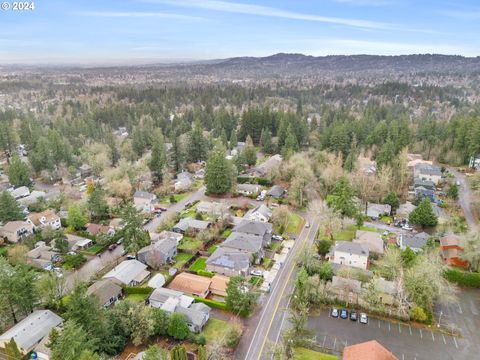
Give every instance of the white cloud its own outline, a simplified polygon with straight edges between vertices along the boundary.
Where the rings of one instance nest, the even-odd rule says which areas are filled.
[[[477,9],[473,10],[469,10],[471,11],[463,10],[440,10],[439,13],[450,17],[458,19],[475,20],[479,20],[480,18],[480,9]]]
[[[159,18],[173,19],[180,20],[205,20],[204,18],[179,14],[170,13],[162,12],[104,12],[88,11],[86,12],[79,12],[78,15],[92,17],[100,17],[123,18],[148,18],[146,17]]]
[[[348,4],[356,6],[370,6],[375,7],[386,6],[391,5],[395,3],[394,1],[386,0],[334,0],[339,3]]]
[[[289,11],[276,8],[258,5],[241,3],[229,2],[217,0],[193,0],[189,1],[183,0],[140,0],[149,3],[160,3],[175,6],[194,8],[233,13],[245,14],[299,20],[335,24],[361,28],[378,29],[396,29],[397,25],[386,23],[366,20],[321,16]]]

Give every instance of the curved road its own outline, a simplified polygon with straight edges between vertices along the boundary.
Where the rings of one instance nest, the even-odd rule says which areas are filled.
[[[473,196],[469,185],[464,174],[457,171],[451,168],[447,169],[455,176],[460,185],[458,203],[462,207],[464,214],[465,219],[468,225],[470,230],[475,231],[478,229],[478,225],[472,212],[470,205],[473,199]]]

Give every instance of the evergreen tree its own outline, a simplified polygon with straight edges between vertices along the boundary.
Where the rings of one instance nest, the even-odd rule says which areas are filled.
[[[206,140],[203,135],[203,131],[199,122],[195,122],[194,126],[189,135],[189,139],[187,153],[187,160],[191,162],[197,162],[206,159],[207,147]]]
[[[112,166],[116,166],[120,158],[120,154],[114,137],[112,133],[110,128],[109,127],[106,138],[106,143],[109,147],[110,151],[111,162]]]
[[[21,220],[25,218],[18,204],[10,193],[5,190],[0,193],[0,221],[4,223],[11,221]]]
[[[398,209],[400,205],[400,201],[396,193],[394,192],[390,192],[385,198],[383,201],[384,204],[387,204],[391,206],[391,210],[390,215],[396,214],[395,213],[397,209]]]
[[[29,152],[29,159],[31,164],[33,168],[37,173],[43,170],[54,170],[54,163],[52,153],[48,139],[42,135],[38,140],[34,150]]]
[[[327,199],[327,205],[333,208],[337,211],[343,216],[354,217],[357,213],[356,206],[354,200],[354,192],[347,178],[344,176],[338,180],[333,189],[331,195]]]
[[[143,215],[136,209],[134,205],[130,202],[122,209],[121,216],[125,224],[123,231],[124,236],[123,239],[123,245],[124,249],[128,252],[134,252],[135,254],[141,249],[146,246],[150,243],[150,239],[148,233],[143,227]]]
[[[228,142],[226,134],[225,129],[221,129],[219,137],[220,142],[227,148],[228,148]]]
[[[25,186],[29,187],[31,184],[30,175],[30,170],[27,164],[20,159],[16,154],[10,159],[10,165],[8,169],[8,174],[9,182],[15,187]]]
[[[208,354],[207,350],[205,346],[200,346],[198,349],[198,360],[208,360]]]
[[[105,199],[105,193],[101,185],[95,185],[87,201],[87,205],[91,215],[92,219],[96,221],[104,219],[108,217],[109,208],[107,203]]]
[[[229,144],[229,148],[232,149],[236,148],[237,144],[238,146],[237,133],[235,129],[233,129],[231,133]]]
[[[177,340],[182,340],[186,339],[190,332],[184,315],[180,313],[173,313],[170,318],[167,334]]]
[[[357,142],[356,136],[354,136],[352,140],[352,141],[349,153],[345,161],[344,166],[345,170],[349,172],[355,171],[357,158],[358,157]]]
[[[152,345],[147,348],[141,360],[169,360],[169,357],[167,353],[157,345]]]
[[[424,198],[420,203],[418,207],[410,213],[409,218],[409,222],[413,224],[419,225],[423,227],[435,227],[438,223],[438,219],[437,215],[433,211],[432,206],[430,201],[428,198]]]
[[[228,309],[234,313],[244,317],[248,316],[252,311],[255,306],[256,302],[258,298],[258,294],[250,289],[248,282],[245,277],[235,276],[236,277],[231,277],[226,289],[227,295],[226,304]]]
[[[13,337],[12,336],[11,340],[6,343],[4,348],[5,356],[6,354],[6,359],[11,360],[21,360],[24,358],[23,357]]]
[[[230,192],[233,187],[233,176],[232,165],[229,160],[226,159],[226,152],[224,147],[219,143],[211,152],[206,165],[205,182],[207,188],[207,192],[213,194],[224,194]]]
[[[242,152],[242,157],[244,162],[249,166],[255,165],[257,157],[256,154],[256,150],[253,144],[253,141],[250,136],[247,136],[246,142]]]
[[[84,228],[88,221],[87,217],[84,214],[82,210],[78,204],[74,202],[68,209],[67,221],[67,225],[72,229],[75,230],[79,230]]]
[[[145,137],[141,127],[136,127],[133,132],[132,137],[132,146],[134,151],[138,157],[141,157],[145,151],[147,146],[148,145]]]
[[[51,360],[78,360],[83,351],[90,349],[90,344],[88,340],[87,335],[82,326],[74,321],[69,319],[64,324],[61,332],[58,337],[52,345]]]
[[[62,231],[58,231],[54,237],[55,250],[62,254],[66,254],[68,252],[69,248],[69,244],[68,240],[66,236]]]
[[[152,155],[149,163],[149,167],[152,172],[154,177],[160,182],[162,181],[163,177],[164,168],[166,164],[166,157],[164,140],[163,135],[160,129],[154,131],[155,133],[153,139]]]
[[[186,351],[185,347],[180,345],[176,345],[176,346],[172,348],[171,353],[171,360],[188,360],[187,352]]]
[[[167,335],[170,319],[170,314],[165,311],[157,308],[153,308],[151,314],[152,319],[153,323],[154,334],[157,335]]]
[[[379,169],[384,166],[389,164],[394,160],[395,156],[395,147],[392,141],[389,139],[381,148],[376,157],[376,162]]]
[[[262,134],[261,143],[263,151],[267,154],[271,154],[273,153],[273,149],[272,136],[271,131],[267,129],[263,129]]]
[[[175,172],[178,173],[182,168],[183,161],[184,157],[179,139],[177,135],[174,135],[172,145],[171,154],[171,158],[174,168]]]

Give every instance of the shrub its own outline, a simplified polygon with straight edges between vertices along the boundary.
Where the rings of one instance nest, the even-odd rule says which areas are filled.
[[[412,319],[419,322],[425,322],[427,319],[427,315],[423,309],[423,308],[416,306],[415,306],[412,311],[411,316]]]
[[[124,294],[127,295],[137,294],[146,295],[150,295],[153,291],[153,289],[149,287],[136,287],[124,286],[123,289]]]
[[[83,265],[86,261],[87,260],[83,254],[79,254],[71,255],[68,254],[63,257],[64,263],[63,262],[63,267],[68,270],[72,269],[76,269]]]
[[[449,281],[458,284],[459,286],[476,288],[480,288],[480,273],[476,272],[468,272],[455,269],[449,269],[444,273],[444,277]]]
[[[215,275],[214,273],[206,271],[207,270],[200,270],[196,271],[197,275],[211,278]]]
[[[195,296],[195,300],[198,302],[204,303],[205,305],[222,310],[227,310],[227,308],[226,303],[221,302],[213,300],[196,297]]]

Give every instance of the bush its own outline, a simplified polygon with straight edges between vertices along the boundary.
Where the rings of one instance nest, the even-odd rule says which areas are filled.
[[[203,303],[208,306],[222,310],[227,310],[227,308],[226,303],[221,302],[213,300],[201,298],[199,297],[194,297],[197,302],[199,302]]]
[[[63,257],[64,263],[63,262],[63,267],[68,270],[72,269],[76,269],[78,268],[85,263],[87,259],[86,258],[83,254],[79,254],[71,255],[68,254]]]
[[[448,281],[456,283],[460,286],[465,287],[480,288],[480,273],[476,272],[468,272],[455,269],[448,269],[444,274],[444,276]]]
[[[198,345],[206,345],[206,339],[204,335],[200,334],[196,335],[192,333],[191,333],[187,336],[187,340]]]
[[[149,287],[134,287],[124,286],[123,289],[124,294],[127,295],[137,294],[146,295],[150,295],[153,291],[153,289]]]
[[[200,276],[203,276],[211,278],[215,275],[214,273],[206,271],[207,270],[200,270],[196,271],[196,274]]]
[[[425,322],[427,319],[427,315],[423,309],[423,308],[416,306],[415,306],[412,311],[411,316],[412,319],[419,322]]]

